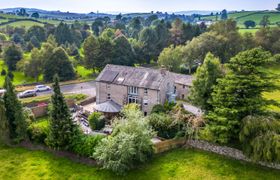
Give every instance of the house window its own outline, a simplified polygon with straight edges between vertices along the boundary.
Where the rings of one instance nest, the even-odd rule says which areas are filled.
[[[129,96],[128,99],[128,103],[131,104],[132,103],[136,103],[137,104],[138,103],[138,99],[137,96]]]
[[[111,100],[111,94],[107,94],[107,100]]]
[[[143,100],[143,102],[144,106],[148,106],[148,100]]]
[[[133,86],[129,87],[128,88],[128,94],[137,95],[138,95],[138,88],[136,87],[131,87]]]
[[[147,112],[144,112],[144,116],[147,116]]]
[[[148,89],[146,87],[144,90],[144,94],[147,95],[148,95]]]
[[[187,88],[185,87],[187,86],[183,85],[183,89]]]
[[[110,90],[111,86],[110,84],[107,84],[107,90]]]
[[[174,86],[174,93],[175,95],[177,91],[177,87],[175,86]]]
[[[185,99],[185,95],[183,93],[182,95],[182,99]]]

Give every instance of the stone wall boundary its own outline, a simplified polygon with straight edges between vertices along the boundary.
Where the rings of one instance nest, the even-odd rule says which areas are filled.
[[[202,150],[214,153],[221,155],[238,160],[242,160],[243,161],[252,163],[256,164],[270,168],[276,169],[280,170],[280,164],[264,162],[256,162],[252,160],[246,156],[244,154],[242,151],[237,149],[225,146],[222,146],[207,142],[208,141],[198,140],[187,140],[185,147],[191,147]]]

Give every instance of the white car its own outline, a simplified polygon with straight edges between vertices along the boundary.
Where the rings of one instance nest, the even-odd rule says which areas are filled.
[[[39,85],[35,86],[35,89],[33,89],[37,92],[51,91],[50,90],[52,89],[48,86],[44,85]]]

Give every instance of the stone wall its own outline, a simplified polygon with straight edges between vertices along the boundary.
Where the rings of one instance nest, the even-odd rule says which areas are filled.
[[[185,138],[181,138],[179,139],[175,139],[167,140],[155,143],[154,146],[154,151],[156,154],[165,152],[182,146],[185,145],[186,141]]]
[[[242,151],[232,148],[229,147],[216,145],[205,141],[199,140],[188,140],[186,146],[192,147],[206,151],[207,151],[222,155],[239,160],[242,160],[247,162],[256,163],[256,162],[253,162],[253,161],[245,156]],[[271,168],[278,169],[280,170],[280,164],[271,163],[261,162],[257,162],[257,163],[257,164]]]

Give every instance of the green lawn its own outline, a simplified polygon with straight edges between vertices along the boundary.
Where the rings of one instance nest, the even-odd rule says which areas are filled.
[[[20,72],[16,71],[12,73],[14,74],[13,84],[15,85],[18,85],[32,83],[36,82],[35,79],[28,77],[25,76],[23,72]],[[0,73],[4,68],[7,72],[7,66],[6,66],[4,61],[2,60],[0,60]],[[5,76],[0,76],[0,87],[3,87],[4,82],[5,78]]]
[[[275,65],[271,65],[268,69],[267,67],[266,71],[272,74],[276,75],[276,77],[279,77],[275,79],[275,83],[276,83],[280,85],[280,64],[273,64]],[[275,100],[279,102],[280,104],[280,90],[276,90],[276,91],[268,93],[264,93],[264,97],[268,99]],[[280,112],[280,108],[278,107],[272,106],[268,107],[272,110],[275,110]]]
[[[84,165],[70,161],[70,160],[52,155],[52,154],[41,151],[30,151],[23,148],[11,148],[0,145],[0,179],[66,179],[119,179],[151,179],[155,180],[160,179],[231,179],[269,179],[271,180],[280,178],[280,171],[270,169],[222,157],[214,154],[196,150],[187,150],[181,149],[170,152],[154,158],[151,162],[141,168],[129,172],[126,176],[120,177],[113,174],[108,171],[99,169],[95,167]]]
[[[78,76],[83,79],[88,79],[92,78],[93,70],[87,69],[84,67],[79,65],[75,68],[77,72],[77,74]]]

